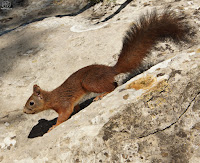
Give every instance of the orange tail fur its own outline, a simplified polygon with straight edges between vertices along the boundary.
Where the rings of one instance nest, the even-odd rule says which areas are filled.
[[[149,53],[151,49],[157,42],[161,40],[162,41],[166,39],[170,39],[174,41],[175,43],[179,43],[182,41],[187,41],[187,37],[186,37],[188,33],[189,27],[182,22],[181,18],[171,11],[167,9],[161,14],[157,14],[156,10],[140,17],[139,21],[135,24],[133,24],[127,32],[125,37],[124,37],[122,50],[121,51],[117,62],[115,66],[113,67],[117,73],[117,74],[122,73],[129,72],[134,69],[138,68],[144,57],[146,57],[148,53]]]

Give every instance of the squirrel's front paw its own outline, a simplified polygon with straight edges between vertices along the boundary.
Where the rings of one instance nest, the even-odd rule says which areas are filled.
[[[54,125],[48,130],[47,134],[48,133],[56,127],[56,125]]]

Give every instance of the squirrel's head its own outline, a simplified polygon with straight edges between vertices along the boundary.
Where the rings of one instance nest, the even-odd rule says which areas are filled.
[[[43,92],[41,88],[37,85],[34,85],[33,88],[33,93],[30,97],[26,103],[24,107],[23,112],[27,114],[34,114],[40,112],[44,110],[44,105]]]

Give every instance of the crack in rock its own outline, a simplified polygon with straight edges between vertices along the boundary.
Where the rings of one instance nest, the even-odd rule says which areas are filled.
[[[151,135],[153,135],[157,133],[165,130],[169,128],[178,122],[181,118],[187,111],[193,102],[194,102],[198,95],[200,95],[200,92],[198,92],[195,96],[190,102],[189,104],[183,112],[184,113],[180,113],[182,114],[177,118],[177,120],[166,127],[162,129],[159,129],[153,132],[143,136],[137,137],[139,138],[143,138],[147,137]]]

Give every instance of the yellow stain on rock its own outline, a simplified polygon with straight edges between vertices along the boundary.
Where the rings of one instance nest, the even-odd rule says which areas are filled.
[[[196,54],[200,53],[200,48],[196,50]]]
[[[33,60],[32,63],[36,63],[37,61],[38,60]]]
[[[145,100],[147,105],[148,105],[148,107],[152,109],[160,107],[168,101],[165,98],[165,96],[167,96],[171,91],[172,93],[172,91],[167,81],[167,79],[163,79],[165,80],[160,81],[157,83],[156,84],[156,85],[152,87],[146,92],[141,96],[140,97],[139,99],[141,99]],[[162,92],[166,95],[164,96],[161,96],[161,93]]]
[[[147,89],[151,87],[156,81],[156,78],[152,76],[148,75],[146,76],[135,81],[134,81],[128,85],[127,84],[126,89],[137,89],[135,90],[143,89]]]

